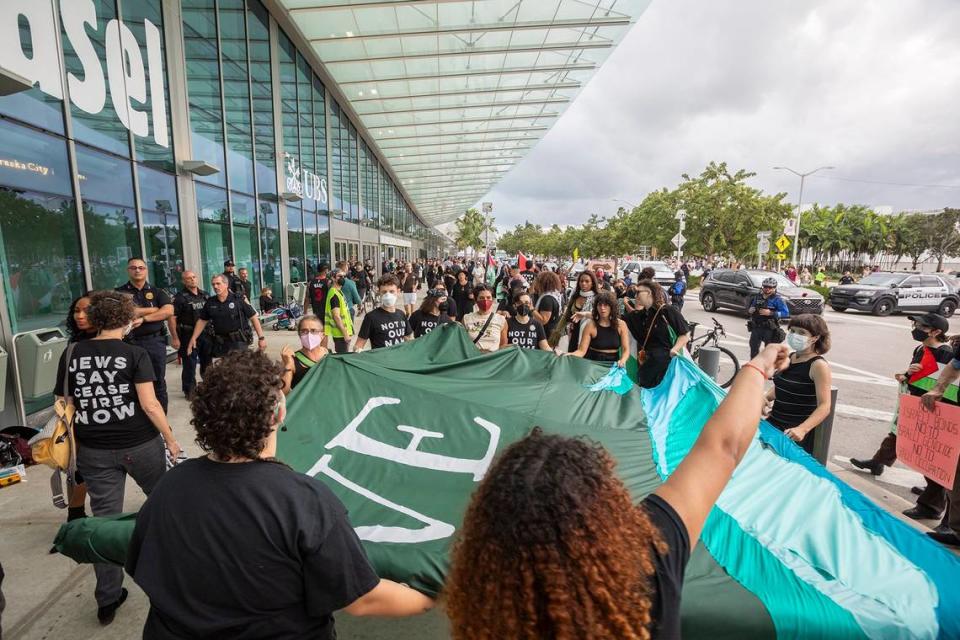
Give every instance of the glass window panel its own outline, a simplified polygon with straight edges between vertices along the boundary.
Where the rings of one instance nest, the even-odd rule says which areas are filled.
[[[133,191],[131,164],[114,156],[95,151],[82,145],[76,145],[76,160],[82,200],[88,253],[91,269],[92,284],[95,289],[115,288],[127,281],[126,262],[129,258],[142,256]]]
[[[282,137],[284,151],[291,154],[299,159],[299,139],[297,89],[296,51],[292,43],[284,33],[280,31],[279,38],[279,62],[280,92],[282,111]]]
[[[341,128],[341,112],[338,103],[331,101],[331,123],[330,127],[331,143],[331,152],[332,196],[331,208],[336,218],[342,218],[344,206],[342,194],[343,181],[341,177],[342,162],[342,144],[340,136]]]
[[[249,0],[247,18],[250,72],[252,89],[253,117],[256,159],[256,176],[258,192],[262,196],[269,194],[275,198],[277,191],[275,133],[273,115],[273,102],[269,32],[269,15],[258,0]]]
[[[318,214],[317,225],[317,234],[319,249],[317,264],[322,265],[326,264],[329,265],[331,261],[331,243],[329,219],[329,215]]]
[[[313,100],[315,147],[315,159],[316,173],[323,181],[328,181],[327,169],[328,165],[325,128],[326,122],[325,90],[319,79],[314,75],[313,80]],[[329,212],[329,183],[328,186],[327,201],[318,200],[318,210],[325,215]]]
[[[202,281],[205,288],[210,291],[212,277],[223,272],[223,263],[231,257],[229,211],[226,191],[216,188],[203,185],[196,185],[197,205],[201,251],[201,259],[203,267]]]
[[[304,233],[303,212],[299,207],[287,205],[287,220],[290,278],[290,282],[298,282],[305,281],[305,267]]]
[[[349,221],[354,222],[359,222],[359,180],[358,157],[358,138],[356,129],[352,123],[348,123],[349,165],[349,188],[350,212]]]
[[[97,17],[97,30],[86,28],[87,36],[102,66],[93,68],[87,71],[84,67],[64,29],[61,37],[63,46],[66,71],[80,78],[85,78],[87,73],[102,73],[104,79],[105,99],[102,105],[90,105],[96,112],[90,113],[74,104],[70,105],[73,122],[73,134],[76,140],[122,155],[129,156],[129,133],[114,110],[112,93],[106,67],[103,63],[106,59],[106,24],[117,17],[116,8],[114,0],[93,0]],[[123,97],[118,100],[123,104]]]
[[[254,299],[259,296],[261,275],[262,270],[260,259],[258,234],[256,224],[256,206],[254,198],[241,194],[231,192],[230,196],[233,221],[233,244],[235,251],[233,258],[238,272],[242,268],[247,268],[249,272],[249,279],[252,284],[252,295]]]
[[[316,155],[314,139],[314,126],[312,74],[311,68],[305,58],[298,52],[297,57],[297,87],[299,122],[299,141],[300,149],[299,154],[301,166],[316,174]]]
[[[227,151],[227,178],[231,190],[249,194],[254,194],[253,135],[250,106],[250,75],[246,42],[246,16],[243,0],[219,0],[220,31],[220,50],[222,65]]]
[[[63,101],[51,96],[41,90],[39,86],[34,86],[30,90],[0,97],[0,113],[23,121],[56,133],[64,134]],[[51,3],[39,3],[43,8],[44,17],[34,26],[22,15],[19,21],[20,46],[25,58],[33,60],[44,52],[34,51],[34,34],[54,23],[54,17],[50,11]],[[54,62],[58,56],[52,51],[47,53]]]
[[[188,90],[193,159],[206,161],[220,168],[221,172],[208,176],[196,176],[197,180],[221,186],[226,186],[223,116],[221,97],[218,41],[217,43],[215,0],[182,0],[184,50]]]
[[[271,287],[276,295],[282,295],[282,291],[278,288],[281,284],[281,260],[279,218],[277,205],[272,202],[262,200],[258,202],[258,212],[260,223],[260,237],[263,265],[263,285]]]
[[[180,275],[184,269],[178,202],[174,176],[137,165],[136,170],[138,175],[142,216],[144,226],[145,256],[149,271],[150,283],[176,292],[182,286]]]
[[[161,31],[160,48],[162,67],[154,70],[149,63],[144,65],[146,80],[148,103],[152,108],[137,109],[147,113],[149,125],[149,136],[134,136],[134,141],[137,159],[150,167],[170,172],[175,170],[171,132],[170,107],[168,81],[166,72],[167,58],[163,35],[163,22],[161,0],[139,0],[135,2],[126,2],[121,6],[124,23],[135,35],[144,61],[148,60],[147,44],[144,21],[148,20]],[[157,123],[154,119],[153,105],[155,100],[162,100],[164,104],[163,112],[166,122],[161,124],[161,134],[157,133]],[[151,72],[161,74],[163,87],[163,95],[154,95],[151,86]],[[157,141],[158,136],[166,146]]]
[[[4,142],[0,157],[0,270],[4,279],[6,300],[13,333],[37,328],[55,326],[64,320],[70,301],[82,293],[84,288],[81,254],[65,142],[50,135],[0,120],[0,137]]]

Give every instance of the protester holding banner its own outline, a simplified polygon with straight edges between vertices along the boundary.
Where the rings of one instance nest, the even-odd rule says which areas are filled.
[[[765,382],[788,364],[786,345],[769,345],[740,371],[728,394],[703,429],[692,450],[663,484],[637,506],[624,483],[616,475],[614,458],[602,447],[584,439],[544,434],[538,428],[502,453],[474,492],[453,550],[451,569],[446,585],[447,607],[453,639],[506,638],[513,640],[539,640],[543,638],[680,638],[681,593],[687,561],[711,509],[752,442],[760,417]]]
[[[637,358],[638,365],[637,382],[641,387],[650,388],[659,385],[666,373],[671,359],[681,352],[689,340],[689,328],[680,311],[675,307],[667,303],[663,288],[653,280],[645,279],[636,284],[636,310],[628,314],[625,319],[627,327],[637,342]]]
[[[774,386],[767,393],[767,401],[774,403],[766,420],[809,453],[813,454],[814,430],[829,416],[831,409],[831,372],[829,364],[823,357],[830,349],[830,332],[826,322],[820,315],[802,314],[791,318],[786,338],[788,346],[795,351],[791,354],[789,367],[774,377]]]
[[[283,376],[283,393],[288,394],[295,388],[308,372],[324,357],[328,354],[328,349],[322,346],[325,327],[316,316],[310,314],[301,316],[297,323],[297,330],[302,348],[294,352],[289,345],[283,345],[281,352],[281,359],[285,369]]]
[[[463,316],[463,324],[474,344],[483,352],[492,352],[507,344],[507,325],[505,317],[497,313],[493,307],[493,293],[489,286],[481,285],[474,289],[473,295],[476,301],[477,311]]]
[[[567,354],[602,363],[614,363],[624,368],[629,357],[629,332],[625,322],[620,321],[619,307],[613,294],[602,292],[595,299],[592,312],[592,321],[581,332],[580,348]]]
[[[920,316],[909,316],[912,323],[912,337],[921,343],[914,351],[911,361],[905,372],[896,374],[895,379],[906,387],[906,392],[913,396],[921,396],[935,385],[935,381],[943,365],[950,363],[953,358],[953,350],[946,341],[949,322],[937,313],[930,312]],[[925,478],[925,486],[919,492],[916,505],[902,513],[913,519],[935,519],[940,517],[947,503],[947,498],[944,488],[929,478]],[[897,460],[897,434],[892,431],[884,439],[877,450],[870,459],[851,458],[850,462],[855,467],[869,471],[877,477]],[[949,403],[955,403],[956,398],[942,400]]]
[[[538,349],[548,351],[552,351],[547,341],[547,337],[542,324],[532,316],[532,303],[530,295],[522,289],[518,289],[513,292],[510,311],[511,315],[507,320],[507,343],[523,349]]]
[[[356,352],[360,352],[369,340],[372,349],[392,346],[413,339],[413,331],[405,314],[396,307],[399,297],[400,283],[396,275],[390,274],[384,274],[377,282],[381,306],[366,314],[357,335],[357,339],[354,346]]]
[[[411,616],[431,608],[433,600],[405,586],[377,577],[339,499],[323,482],[294,471],[276,459],[277,432],[286,416],[282,367],[257,351],[232,352],[208,370],[191,403],[198,444],[208,455],[185,461],[171,470],[140,510],[127,555],[126,569],[150,599],[150,610],[143,632],[144,637],[336,638],[332,613],[342,609],[354,615]]]
[[[567,350],[574,350],[579,346],[580,340],[581,323],[591,317],[594,296],[599,292],[599,286],[597,278],[593,271],[585,270],[578,276],[576,289],[572,294],[563,315],[561,322],[561,331],[566,330],[569,340]]]

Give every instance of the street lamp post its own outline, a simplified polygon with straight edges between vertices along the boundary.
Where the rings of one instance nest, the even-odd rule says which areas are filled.
[[[796,267],[798,251],[800,223],[802,200],[805,178],[822,170],[831,170],[836,168],[833,166],[823,166],[802,174],[788,167],[780,166],[775,166],[773,170],[786,170],[800,177],[800,186],[797,209],[796,220],[794,231],[794,237],[792,257],[792,264]]]

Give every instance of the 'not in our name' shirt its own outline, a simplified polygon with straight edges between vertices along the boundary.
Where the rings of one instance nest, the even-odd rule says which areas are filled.
[[[389,312],[380,307],[365,315],[358,333],[358,338],[369,340],[372,349],[392,346],[404,342],[405,337],[414,333],[406,315],[402,311],[396,310]]]
[[[521,322],[516,318],[511,317],[507,321],[507,340],[508,344],[515,345],[522,349],[539,349],[539,344],[541,340],[546,340],[546,336],[543,325],[537,320],[533,318],[529,318],[526,322]]]

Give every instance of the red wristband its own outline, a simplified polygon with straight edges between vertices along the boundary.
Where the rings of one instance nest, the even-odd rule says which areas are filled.
[[[769,380],[769,378],[765,372],[760,368],[753,364],[748,362],[743,365],[744,368],[750,368],[760,373],[764,380]]]

